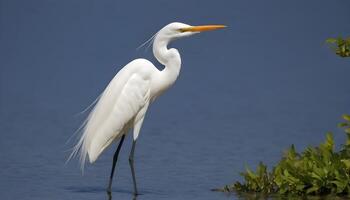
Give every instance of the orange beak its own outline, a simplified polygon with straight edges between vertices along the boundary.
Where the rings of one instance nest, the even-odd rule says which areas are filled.
[[[186,28],[181,28],[180,31],[183,32],[199,32],[215,30],[224,28],[227,26],[223,25],[203,25],[201,26],[193,26]]]

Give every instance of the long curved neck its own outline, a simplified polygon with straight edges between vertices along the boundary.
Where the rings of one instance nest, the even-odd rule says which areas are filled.
[[[171,85],[175,82],[179,74],[181,67],[181,58],[179,52],[175,49],[174,48],[168,49],[167,46],[171,40],[168,38],[157,35],[154,40],[153,45],[153,53],[156,58],[159,62],[165,66],[165,67],[162,71],[161,69],[160,75],[162,80],[162,84],[164,88],[165,89]]]

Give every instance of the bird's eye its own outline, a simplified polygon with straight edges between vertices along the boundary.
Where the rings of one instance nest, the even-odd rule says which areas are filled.
[[[182,33],[186,31],[185,28],[180,28],[178,29],[176,30]]]

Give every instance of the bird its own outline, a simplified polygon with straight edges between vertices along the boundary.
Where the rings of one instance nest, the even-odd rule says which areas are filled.
[[[191,36],[201,32],[215,30],[225,28],[225,25],[208,25],[192,26],[184,23],[176,22],[172,22],[161,29],[150,39],[153,43],[153,53],[155,57],[163,67],[161,71],[147,59],[139,58],[132,61],[120,69],[104,90],[100,96],[96,99],[95,104],[82,126],[82,133],[76,145],[74,145],[73,150],[69,158],[79,155],[81,164],[83,169],[87,157],[90,163],[94,163],[105,149],[113,143],[119,143],[113,157],[112,166],[106,193],[111,194],[111,189],[113,177],[119,153],[126,135],[132,130],[133,135],[131,150],[129,156],[129,162],[133,183],[133,193],[135,196],[139,194],[137,188],[134,165],[134,156],[136,143],[146,114],[149,107],[160,95],[173,85],[179,75],[181,67],[181,57],[179,51],[174,48],[168,48],[168,44],[176,39]]]

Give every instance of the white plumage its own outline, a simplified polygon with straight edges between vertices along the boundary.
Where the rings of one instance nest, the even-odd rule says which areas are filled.
[[[103,150],[115,140],[119,139],[123,134],[127,134],[128,130],[135,125],[139,125],[134,130],[134,140],[136,140],[147,109],[150,102],[150,96],[151,88],[150,86],[152,74],[157,73],[152,63],[144,59],[136,59],[128,64],[118,72],[108,85],[100,97],[88,118],[82,135],[78,143],[74,149],[74,153],[80,150],[80,155],[81,163],[84,164],[87,156],[88,155],[90,163],[94,163]]]
[[[114,170],[118,155],[125,136],[129,131],[133,127],[133,143],[129,161],[132,173],[134,186],[134,193],[137,194],[136,182],[133,164],[133,158],[135,146],[147,109],[152,102],[175,82],[179,74],[181,67],[181,58],[179,53],[175,48],[168,49],[167,45],[175,39],[195,34],[204,31],[213,30],[226,27],[222,25],[192,26],[176,22],[167,25],[163,28],[154,36],[153,47],[153,52],[158,61],[165,66],[163,70],[158,70],[150,61],[143,59],[137,59],[124,66],[114,77],[100,96],[95,106],[84,123],[82,136],[74,147],[70,158],[80,153],[80,159],[83,169],[87,155],[91,164],[94,163],[101,153],[113,142],[121,138],[116,152],[114,155],[112,168],[109,185],[107,190],[110,194]]]

